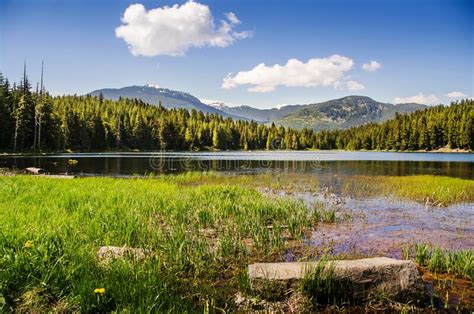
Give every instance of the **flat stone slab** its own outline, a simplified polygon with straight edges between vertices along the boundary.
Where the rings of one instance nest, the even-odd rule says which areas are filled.
[[[347,286],[350,293],[354,299],[366,299],[371,295],[383,293],[387,297],[395,299],[402,299],[409,296],[422,295],[424,291],[424,287],[421,276],[418,271],[415,264],[411,261],[399,260],[383,257],[361,259],[329,261],[326,265],[325,271],[333,270],[332,277],[335,281],[343,282]],[[248,272],[249,278],[252,284],[261,281],[287,281],[300,280],[317,267],[318,262],[291,262],[283,263],[260,263],[249,265]]]

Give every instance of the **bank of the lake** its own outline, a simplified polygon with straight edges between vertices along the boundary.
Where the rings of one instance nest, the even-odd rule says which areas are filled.
[[[320,190],[313,177],[302,183],[297,175],[280,180],[269,174],[253,176],[225,176],[209,173],[189,173],[185,175],[127,179],[107,178],[84,178],[69,180],[31,176],[0,177],[0,247],[1,253],[0,300],[5,310],[26,311],[70,311],[93,312],[117,309],[135,311],[200,311],[237,310],[236,295],[244,295],[251,299],[259,300],[260,296],[252,294],[246,273],[247,265],[254,262],[287,261],[289,252],[299,260],[317,259],[328,248],[308,245],[312,232],[326,224],[350,223],[351,219],[324,203],[308,203],[291,196],[271,195],[273,191],[285,190],[292,194],[298,186],[308,186],[315,193]],[[473,181],[455,178],[440,178],[433,176],[418,179],[431,182],[422,191],[423,197],[439,191],[439,187],[454,186],[458,188],[445,190],[452,202],[472,202]],[[126,258],[105,263],[98,261],[97,250],[102,246],[141,248],[147,253],[145,259]],[[450,275],[458,278],[471,279],[472,272],[457,272]],[[463,251],[468,260],[458,263],[472,263],[472,251]],[[425,266],[430,267],[430,255],[426,252]],[[457,307],[468,306],[461,297]],[[471,269],[465,264],[461,264],[455,269]],[[413,242],[413,258],[419,255]],[[411,199],[412,194],[402,195]],[[469,288],[465,296],[471,296]],[[352,258],[348,253],[343,258]]]

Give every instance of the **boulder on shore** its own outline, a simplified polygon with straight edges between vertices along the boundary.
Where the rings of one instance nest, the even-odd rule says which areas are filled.
[[[424,293],[424,285],[420,274],[413,261],[399,260],[383,257],[363,259],[328,261],[322,272],[323,275],[330,272],[331,279],[342,287],[346,296],[355,301],[365,301],[372,296],[382,295],[393,300],[400,300],[405,301],[409,299],[420,299]],[[260,263],[249,265],[248,272],[249,278],[253,288],[263,283],[290,283],[302,280],[314,270],[318,267],[318,262],[283,262],[281,263]]]

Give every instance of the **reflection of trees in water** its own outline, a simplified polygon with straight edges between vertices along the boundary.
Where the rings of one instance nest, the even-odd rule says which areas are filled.
[[[33,166],[43,168],[52,173],[76,173],[122,175],[156,173],[165,173],[195,171],[240,171],[244,172],[253,171],[282,171],[302,173],[310,173],[323,178],[327,176],[368,175],[389,175],[396,176],[426,174],[443,175],[474,179],[474,163],[470,162],[411,161],[327,161],[275,160],[271,161],[265,160],[237,160],[197,159],[191,156],[172,157],[162,155],[147,157],[86,157],[76,158],[80,162],[72,168],[68,166],[67,158],[50,157],[46,156],[38,157],[29,156],[13,157],[0,157],[2,167],[21,169]]]

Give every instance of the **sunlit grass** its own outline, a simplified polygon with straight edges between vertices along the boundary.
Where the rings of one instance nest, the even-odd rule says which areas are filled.
[[[0,177],[0,296],[5,310],[35,310],[48,311],[73,310],[98,312],[119,309],[134,311],[200,311],[208,307],[232,309],[232,305],[228,301],[239,288],[239,275],[250,262],[280,259],[288,247],[287,238],[302,240],[305,233],[316,223],[304,203],[296,200],[266,197],[254,189],[208,184],[194,186],[184,177],[149,179],[128,179],[94,178],[68,180],[22,176]],[[116,260],[109,264],[98,263],[96,255],[98,248],[103,245],[124,246],[145,248],[153,253],[148,259],[139,262],[130,259]],[[93,291],[104,288],[104,293],[99,295]]]
[[[432,175],[415,175],[411,176],[355,176],[342,178],[342,196],[354,195],[362,197],[369,196],[393,196],[404,199],[411,200],[435,206],[447,206],[455,203],[474,202],[474,180]],[[306,191],[317,192],[324,187],[315,175],[304,173],[267,173],[244,175],[231,175],[212,172],[200,174],[191,172],[187,174],[176,176],[170,176],[176,183],[186,185],[214,184],[230,186],[234,185],[247,187],[264,188],[289,192],[299,192]]]
[[[344,190],[348,193],[352,193],[358,195],[378,195],[393,196],[425,203],[429,205],[444,206],[455,203],[470,202],[474,202],[474,180],[463,179],[450,177],[429,175],[416,175],[414,176],[358,176],[345,182]]]
[[[331,304],[333,305],[350,304],[350,296],[351,292],[347,283],[340,280],[336,280],[334,276],[335,269],[335,265],[327,256],[323,255],[314,268],[310,269],[301,282],[301,290],[311,301],[315,306]]]
[[[428,244],[420,243],[411,248],[407,246],[403,249],[404,253],[403,254],[405,259],[413,258],[418,265],[425,267],[432,273],[444,273],[453,275],[462,278],[468,279],[472,281],[474,278],[474,251],[469,249],[452,251],[444,250],[438,247],[430,247]]]
[[[233,303],[229,301],[237,291],[249,290],[245,270],[248,263],[284,260],[284,252],[304,243],[309,231],[317,227],[318,223],[331,223],[339,221],[335,208],[317,203],[310,209],[301,201],[289,198],[265,197],[260,188],[296,190],[320,188],[317,179],[311,176],[263,174],[231,176],[212,173],[190,173],[149,179],[90,178],[69,180],[26,176],[0,176],[0,311],[67,311],[98,312],[119,309],[132,312],[205,311],[209,308],[233,310]],[[423,195],[433,195],[434,191],[448,191],[445,202],[473,201],[472,181],[432,176],[408,177],[363,177],[357,187],[368,191],[408,198],[423,201]],[[421,246],[414,251],[407,250],[403,255],[411,256],[434,272],[445,272],[472,279],[472,251],[450,253]],[[105,245],[143,248],[152,253],[144,260],[123,259],[104,264],[97,261],[97,248]],[[421,187],[418,193],[414,187],[405,197],[401,191],[408,193],[410,183]],[[434,194],[440,200],[443,195]]]
[[[304,190],[311,191],[316,191],[319,187],[319,181],[317,177],[313,175],[290,172],[255,173],[251,174],[216,172],[190,172],[178,175],[171,175],[167,176],[168,180],[187,186],[192,185],[202,185],[206,184],[249,187],[258,188],[265,188],[277,191],[281,190],[287,192],[292,192],[296,191],[300,192]]]

